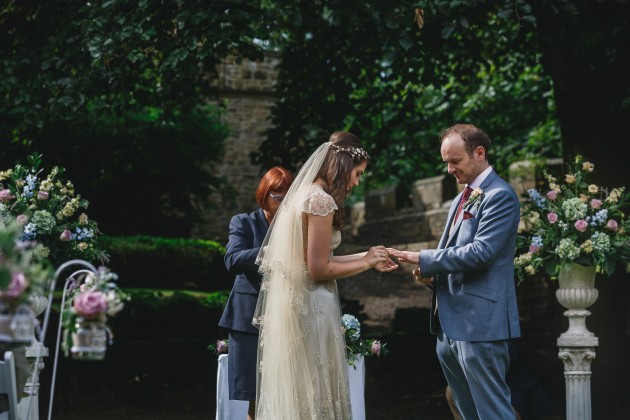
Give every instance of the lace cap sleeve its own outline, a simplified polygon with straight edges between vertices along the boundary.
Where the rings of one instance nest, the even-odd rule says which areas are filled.
[[[328,194],[319,186],[313,185],[309,191],[309,193],[306,198],[302,211],[311,214],[318,216],[325,216],[338,209],[338,207],[333,198]]]

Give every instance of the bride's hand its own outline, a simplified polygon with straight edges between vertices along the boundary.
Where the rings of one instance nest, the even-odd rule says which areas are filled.
[[[388,257],[388,253],[384,246],[380,245],[378,246],[374,246],[369,249],[364,257],[368,263],[370,268],[375,268],[379,264],[385,264],[389,258]]]
[[[395,270],[399,267],[389,256],[385,262],[381,262],[375,265],[375,269],[380,272],[390,272]]]

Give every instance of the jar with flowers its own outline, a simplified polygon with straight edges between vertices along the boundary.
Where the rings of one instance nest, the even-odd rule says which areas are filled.
[[[107,343],[112,343],[113,335],[107,324],[108,318],[114,316],[123,309],[125,301],[129,300],[129,296],[116,285],[117,275],[105,267],[100,267],[96,273],[90,272],[78,277],[75,283],[69,286],[68,298],[64,305],[63,312],[63,340],[62,347],[66,356],[70,353],[74,359],[91,360],[100,360],[104,358]]]
[[[0,342],[17,342],[30,343],[34,338],[35,315],[31,307],[31,298],[35,295],[43,295],[46,285],[52,277],[52,268],[47,260],[41,256],[41,245],[34,241],[16,241],[20,228],[15,220],[0,220]]]

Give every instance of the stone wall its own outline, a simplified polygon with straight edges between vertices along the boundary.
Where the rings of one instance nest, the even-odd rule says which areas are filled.
[[[233,191],[229,200],[222,200],[217,196],[211,197],[212,206],[199,204],[199,209],[203,219],[193,232],[194,237],[217,240],[224,244],[227,239],[229,220],[234,214],[254,211],[257,207],[254,196],[261,174],[261,167],[251,164],[250,153],[258,149],[265,136],[265,131],[270,127],[269,116],[275,100],[274,93],[274,86],[277,76],[278,54],[269,53],[262,62],[243,61],[239,63],[231,57],[218,66],[219,76],[215,84],[219,93],[215,101],[222,106],[221,118],[228,124],[230,132],[225,144],[225,154],[218,168],[218,176],[224,177]]]

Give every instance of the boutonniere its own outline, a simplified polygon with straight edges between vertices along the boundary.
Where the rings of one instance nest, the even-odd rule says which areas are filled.
[[[482,200],[484,193],[480,188],[475,188],[472,192],[470,196],[466,202],[464,203],[463,207],[468,208],[469,206],[474,205],[474,208],[478,208]]]

